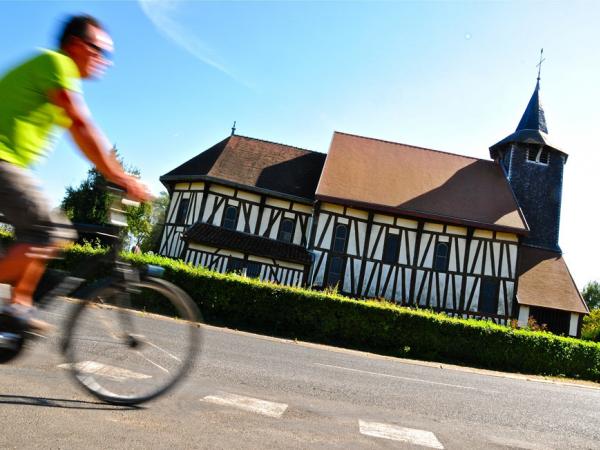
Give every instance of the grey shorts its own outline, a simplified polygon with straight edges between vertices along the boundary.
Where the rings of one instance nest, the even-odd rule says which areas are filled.
[[[12,225],[15,229],[16,242],[40,245],[52,245],[59,242],[72,241],[78,236],[72,228],[70,221],[61,213],[50,209],[49,202],[40,191],[37,181],[28,170],[2,160],[0,160],[0,214],[0,221]]]

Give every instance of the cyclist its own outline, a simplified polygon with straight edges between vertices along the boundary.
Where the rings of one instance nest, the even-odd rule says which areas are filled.
[[[15,227],[15,242],[0,261],[0,282],[12,285],[11,297],[2,313],[21,319],[30,330],[44,332],[51,328],[48,324],[35,318],[32,297],[36,287],[44,272],[47,260],[56,252],[58,247],[74,238],[73,232],[64,227],[69,220],[52,212],[37,186],[35,176],[27,169],[46,153],[53,140],[56,129],[66,128],[79,148],[105,178],[123,187],[131,198],[141,201],[149,199],[148,189],[135,178],[126,174],[112,153],[107,140],[94,124],[84,101],[80,85],[80,79],[100,77],[111,63],[109,57],[113,47],[111,38],[95,18],[85,15],[69,17],[59,37],[59,49],[42,51],[0,77],[0,211],[4,216],[3,220]]]

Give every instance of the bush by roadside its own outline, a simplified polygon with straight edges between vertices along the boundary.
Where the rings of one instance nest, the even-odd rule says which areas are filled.
[[[388,355],[468,365],[498,370],[578,378],[600,381],[600,344],[541,332],[513,329],[484,321],[459,319],[431,312],[400,307],[386,302],[355,300],[335,294],[282,286],[236,275],[217,273],[159,256],[126,254],[125,258],[136,264],[156,264],[165,268],[165,278],[186,290],[199,305],[207,322],[215,324],[273,335],[370,351]]]
[[[600,381],[600,344],[541,332],[514,329],[479,320],[450,318],[442,314],[406,308],[385,302],[355,300],[336,294],[282,286],[231,274],[221,274],[155,255],[125,253],[124,258],[137,265],[154,264],[165,268],[164,278],[186,290],[199,306],[206,322],[266,334],[375,352],[388,355],[475,366],[497,370],[577,378]],[[87,259],[96,257],[105,250],[87,246],[74,245],[65,251],[64,259],[52,262],[54,267],[70,270],[85,264]],[[98,276],[104,275],[109,268],[104,266]]]
[[[592,309],[589,315],[584,317],[583,321],[582,332],[582,339],[593,341],[600,342],[600,309]]]

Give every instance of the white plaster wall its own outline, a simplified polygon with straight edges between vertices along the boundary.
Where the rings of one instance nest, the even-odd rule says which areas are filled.
[[[523,328],[527,327],[528,323],[529,315],[529,306],[524,305],[520,305],[519,310],[518,322],[518,326]]]
[[[271,239],[276,240],[277,238],[278,233],[280,224],[282,219],[282,218],[281,214],[275,221],[271,229],[268,237]]]
[[[181,196],[181,192],[175,191],[172,196],[171,201],[169,207],[168,213],[166,217],[168,222],[172,222],[174,221],[176,216],[175,211],[178,205],[179,201],[179,197]]]
[[[516,272],[517,252],[517,246],[515,245],[509,245],[509,249],[511,260],[511,266],[513,277],[515,277]]]
[[[369,245],[371,248],[369,255],[374,251],[373,256],[374,259],[381,260],[383,256],[383,251],[385,240],[385,236],[383,232],[382,233],[378,243],[375,242],[381,226],[377,225],[372,226],[372,231],[370,239],[370,243]]]
[[[294,231],[293,232],[292,243],[297,245],[301,245],[302,231],[302,226],[300,221],[298,218],[295,223]]]
[[[256,230],[258,225],[259,210],[260,210],[259,206],[255,205],[253,205],[251,209],[250,216],[250,229],[251,233],[255,233]]]
[[[431,238],[431,243],[428,248],[426,248],[430,238],[431,234],[427,233],[423,233],[421,242],[419,260],[419,264],[423,259],[425,257],[423,265],[420,267],[429,268],[433,268],[433,259],[435,251],[435,238]]]
[[[347,242],[347,254],[354,256],[358,255],[357,254],[356,242],[355,233],[355,223],[352,223],[349,228]]]
[[[323,286],[324,278],[324,273],[327,261],[326,255],[323,255],[323,252],[314,249],[315,261],[316,265],[322,257],[320,264],[313,274],[313,280],[312,284],[316,286]]]
[[[210,216],[214,207],[215,201],[215,196],[210,194],[208,194],[202,219],[203,223],[204,221],[205,223]]]
[[[200,213],[202,202],[203,196],[205,195],[201,192],[197,192],[196,195],[194,210],[191,216],[190,217],[190,221],[192,224],[198,222],[200,217]]]
[[[495,274],[494,272],[494,276],[499,276],[500,270],[499,263],[500,265],[500,253],[502,244],[498,242],[494,242],[492,245],[494,254],[494,265],[496,272]]]
[[[570,320],[569,335],[572,336],[577,336],[578,323],[579,319],[579,315],[575,313],[571,313],[570,316]]]

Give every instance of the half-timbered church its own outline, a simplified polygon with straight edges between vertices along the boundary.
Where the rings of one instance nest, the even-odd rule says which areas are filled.
[[[403,305],[433,309],[457,316],[483,318],[506,324],[515,318],[523,327],[531,316],[554,332],[579,336],[582,317],[589,312],[569,272],[558,243],[563,171],[568,155],[550,141],[541,102],[539,80],[515,132],[490,147],[491,160],[475,158],[388,141],[335,132],[327,154],[233,134],[160,178],[171,197],[159,253],[222,272],[233,271],[287,285],[320,288],[336,286],[341,293],[360,298],[385,298]]]

